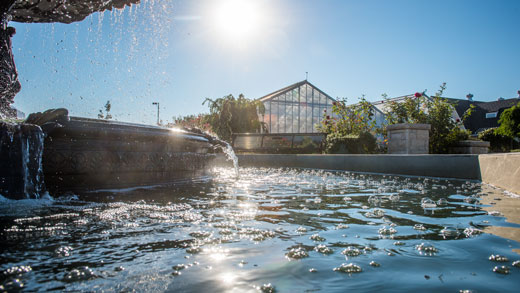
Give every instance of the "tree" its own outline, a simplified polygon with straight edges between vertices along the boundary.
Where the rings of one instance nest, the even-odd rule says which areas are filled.
[[[105,113],[102,112],[104,111],[100,109],[98,115],[98,119],[103,119],[108,120],[112,119],[112,115],[110,113],[111,108],[111,104],[109,100],[108,100],[105,105],[104,107],[105,109]]]
[[[520,138],[520,101],[518,104],[508,109],[504,110],[499,119],[499,127],[495,130],[496,134],[497,134],[511,138]]]
[[[232,133],[238,133],[259,132],[265,126],[258,120],[258,114],[263,115],[265,114],[265,106],[259,101],[251,100],[246,98],[241,93],[237,99],[230,95],[214,100],[206,98],[203,105],[207,102],[210,110],[210,114],[206,118],[214,133],[221,139],[230,142],[232,138]]]

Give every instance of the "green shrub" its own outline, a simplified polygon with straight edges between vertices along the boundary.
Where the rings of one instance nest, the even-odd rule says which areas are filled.
[[[336,132],[327,134],[326,140],[325,153],[334,154],[361,154],[374,153],[377,148],[376,138],[372,134],[368,132],[364,132],[357,134],[344,135]]]
[[[388,100],[385,115],[389,124],[404,123],[408,123],[431,124],[431,129],[429,135],[429,147],[430,153],[448,153],[450,147],[459,141],[468,139],[471,131],[463,130],[462,121],[453,121],[452,116],[455,107],[445,99],[441,97],[447,86],[443,82],[438,93],[429,98],[423,93],[417,93],[412,97],[406,97],[403,102],[399,102]],[[472,108],[464,115],[463,120],[467,118],[471,113]]]
[[[483,131],[478,134],[478,138],[482,140],[490,142],[490,152],[508,152],[512,149],[519,146],[519,143],[514,141],[511,137],[505,136],[497,132],[497,128],[490,128]]]

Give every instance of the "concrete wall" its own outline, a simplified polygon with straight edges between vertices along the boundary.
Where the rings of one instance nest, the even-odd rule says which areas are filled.
[[[478,156],[481,176],[481,180],[486,183],[489,183],[505,189],[517,194],[520,194],[520,153],[509,153],[507,154],[486,154]]]
[[[310,168],[391,174],[400,175],[422,176],[479,180],[508,190],[520,195],[520,154],[452,155],[324,155],[316,154],[312,155],[284,154],[239,154],[239,165],[243,167],[285,167]]]
[[[239,156],[239,166],[250,167],[289,167],[310,168],[364,172],[421,176],[454,178],[469,179],[479,179],[480,175],[478,165],[478,156],[474,155],[318,155],[264,154],[244,154]]]

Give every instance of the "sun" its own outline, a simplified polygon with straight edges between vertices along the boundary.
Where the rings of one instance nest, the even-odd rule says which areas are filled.
[[[219,2],[218,6],[214,9],[215,15],[215,28],[220,36],[229,41],[233,41],[244,42],[258,35],[260,32],[262,24],[262,11],[257,1],[247,0],[224,0]]]

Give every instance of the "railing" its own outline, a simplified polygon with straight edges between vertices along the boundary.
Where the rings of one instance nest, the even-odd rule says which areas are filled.
[[[317,133],[283,133],[269,134],[247,133],[237,133],[233,135],[232,145],[235,151],[240,152],[269,153],[321,153],[324,144],[325,134]]]

